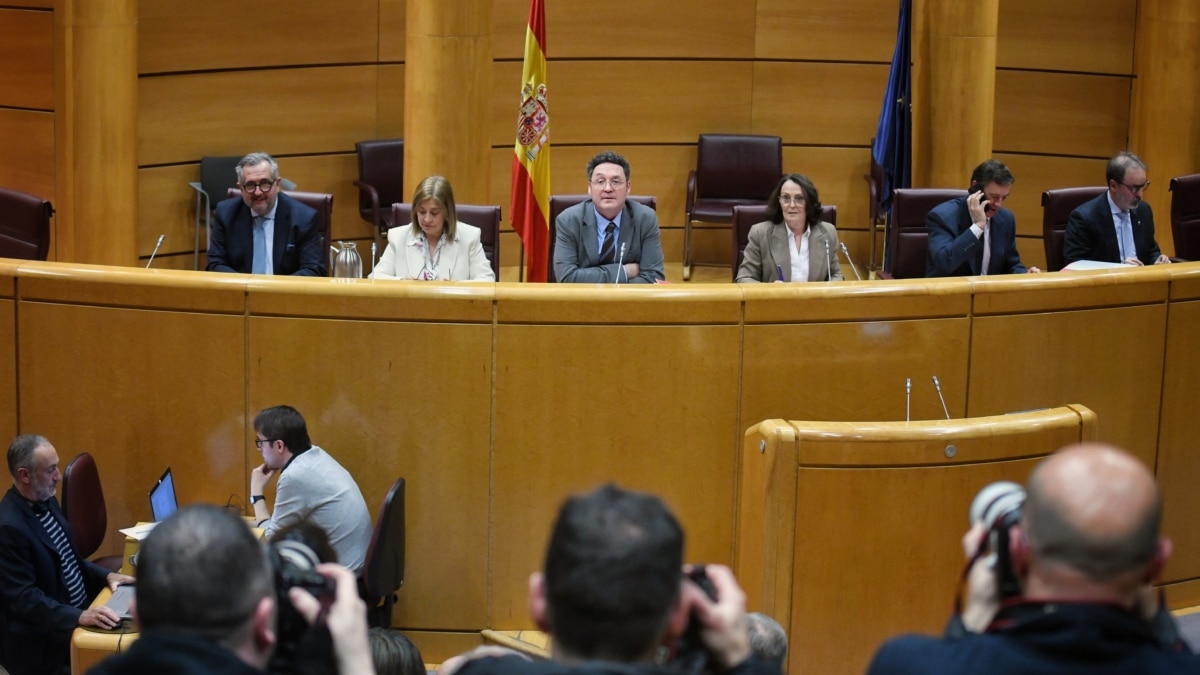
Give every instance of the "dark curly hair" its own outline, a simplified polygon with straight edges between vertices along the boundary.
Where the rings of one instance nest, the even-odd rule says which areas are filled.
[[[814,224],[820,222],[822,217],[822,205],[819,199],[818,191],[813,182],[807,177],[798,173],[790,173],[782,177],[768,199],[767,206],[767,218],[774,223],[783,223],[783,211],[779,201],[782,189],[785,183],[790,182],[794,183],[802,189],[805,201],[806,224]]]

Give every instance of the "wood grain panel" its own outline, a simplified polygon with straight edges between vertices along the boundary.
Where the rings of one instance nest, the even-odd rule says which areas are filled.
[[[7,0],[6,5],[18,8],[31,8],[52,9],[55,4],[55,0]]]
[[[0,438],[11,439],[18,434],[18,398],[19,388],[17,377],[16,350],[11,348],[0,354],[0,384],[0,412]],[[1,279],[4,288],[0,293],[0,337],[0,345],[16,345],[16,304],[13,298],[13,279],[6,271]]]
[[[405,61],[406,39],[406,0],[378,0],[379,24],[379,46],[378,61],[383,62],[401,62]]]
[[[875,133],[890,66],[882,64],[755,62],[753,69],[753,133],[782,136],[785,144],[803,144],[852,146],[868,144]]]
[[[348,281],[323,278],[285,277],[238,275],[246,279],[248,311],[254,315],[289,317],[305,316],[335,319],[394,320],[491,323],[495,284],[466,284],[451,282],[408,282],[384,279],[375,280],[365,279]]]
[[[755,38],[754,3],[728,3],[722,0],[696,0],[687,4],[687,11],[670,2],[623,3],[616,6],[575,1],[545,3],[548,56],[552,59],[573,58],[692,58],[745,59],[752,58]],[[529,2],[525,0],[495,0],[493,4],[493,30],[496,58],[520,60],[523,56],[525,29],[529,13]]]
[[[139,123],[138,166],[195,161],[205,155],[238,155],[259,149],[275,155],[352,152],[356,141],[374,137],[376,104],[376,66],[361,66],[230,72],[139,78]],[[247,97],[253,93],[258,98],[253,102]]]
[[[996,158],[1005,163],[1017,178],[1005,206],[1012,211],[1016,217],[1018,235],[1041,238],[1043,210],[1041,204],[1041,195],[1046,190],[1082,186],[1103,185],[1107,159],[1096,159],[1016,154],[997,154]],[[1030,254],[1023,242],[1018,242],[1024,260]]]
[[[1163,361],[1163,381],[1156,472],[1164,502],[1170,504],[1170,509],[1164,509],[1162,531],[1175,542],[1175,553],[1168,563],[1163,576],[1164,581],[1200,578],[1200,530],[1191,519],[1192,514],[1200,513],[1200,495],[1194,488],[1200,480],[1200,464],[1195,460],[1196,424],[1195,384],[1200,378],[1200,361],[1195,356],[1195,336],[1200,333],[1200,301],[1171,302],[1168,315],[1167,335]]]
[[[1098,439],[1126,449],[1154,467],[1158,434],[1147,410],[1159,410],[1163,373],[1163,347],[1166,336],[1166,304],[975,318],[971,332],[970,383],[967,414],[973,417],[1053,406],[1063,401],[1076,401],[1094,410],[1100,420]]]
[[[746,301],[744,322],[748,325],[766,323],[798,323],[838,321],[867,321],[891,319],[958,318],[968,316],[970,309],[967,282],[960,278],[949,278],[870,284],[835,282],[828,284],[754,284],[740,285]]]
[[[0,8],[0,106],[7,106],[45,110],[54,110],[54,17],[53,12]]]
[[[46,112],[0,109],[0,138],[4,138],[3,151],[0,155],[0,185],[39,196],[54,201],[56,196],[55,185],[56,172],[54,131],[55,113]]]
[[[740,436],[736,431],[739,327],[584,326],[504,325],[497,326],[493,468],[491,626],[500,630],[531,626],[526,610],[527,574],[540,568],[545,544],[559,503],[567,494],[589,490],[607,481],[660,495],[679,518],[687,534],[686,559],[729,564],[731,557],[735,455]],[[651,344],[655,349],[625,349],[619,355],[620,368],[606,368],[592,345]],[[533,353],[542,367],[516,366]],[[546,367],[556,374],[548,380]]]
[[[997,60],[999,67],[1121,74],[1133,74],[1137,0],[1061,0],[1051,3],[1034,0],[1005,0],[1000,3]]]
[[[745,327],[741,405],[741,426],[748,426],[758,420],[790,416],[818,420],[877,421],[905,420],[905,378],[913,379],[911,419],[942,419],[943,412],[930,378],[937,374],[952,417],[962,417],[966,409],[967,374],[970,325],[966,318],[791,325],[749,325]]]
[[[405,82],[405,65],[380,65],[378,69],[377,86],[377,118],[376,135],[372,138],[404,138]],[[359,140],[371,140],[365,138]]]
[[[1128,129],[1132,80],[1126,77],[1026,71],[996,70],[994,146],[997,153],[1029,152],[1107,158],[1125,148]]]
[[[801,4],[784,0],[760,0],[756,4],[755,58],[833,61],[874,61],[890,63],[896,41],[898,13],[893,6],[873,0],[816,0]]]
[[[700,288],[689,288],[666,285],[613,287],[599,284],[504,284],[496,286],[496,321],[500,324],[568,324],[591,325],[607,323],[645,326],[678,325],[737,324],[741,318],[741,288],[723,284],[705,285]]]
[[[249,321],[248,416],[267,406],[288,403],[305,415],[313,442],[330,451],[357,481],[375,518],[381,499],[397,477],[406,478],[406,584],[399,594],[394,614],[396,627],[476,630],[487,626],[489,426],[492,334],[491,326],[251,317]],[[247,471],[260,463],[249,444],[249,426],[238,446],[248,459]],[[319,386],[297,386],[302,382],[323,383]]]
[[[838,209],[837,227],[840,237],[844,229],[867,229],[869,222],[869,190],[863,176],[870,171],[871,151],[870,147],[798,147],[784,146],[784,172],[800,172],[813,180],[818,189],[822,203],[836,205]],[[869,248],[863,249],[856,247],[851,252],[865,259],[869,254]]]
[[[255,69],[316,64],[357,63],[376,60],[379,49],[379,11],[376,2],[343,3],[336,0],[318,0],[287,5],[286,9],[269,8],[263,13],[238,0],[210,0],[201,3],[142,2],[138,8],[138,70],[141,74],[238,68]]]
[[[242,317],[175,311],[151,311],[21,301],[19,374],[22,382],[37,383],[20,392],[21,429],[46,435],[55,444],[63,464],[84,450],[95,456],[105,491],[109,530],[99,555],[121,554],[124,537],[115,530],[150,518],[146,494],[168,464],[174,471],[179,502],[225,504],[231,494],[245,495],[244,446],[245,330]],[[118,297],[123,289],[114,287],[112,293]]]
[[[627,143],[695,143],[700,133],[751,133],[751,104],[758,105],[758,95],[752,99],[752,75],[758,72],[747,62],[699,61],[586,61],[551,62],[548,66],[548,96],[553,144],[593,144],[616,145]],[[493,110],[491,138],[493,146],[511,146],[515,140],[515,127],[521,68],[521,62],[497,62],[493,75]],[[620,105],[608,105],[613,95],[619,95]],[[873,133],[878,111],[871,113]],[[775,133],[759,130],[755,123],[755,133]]]
[[[1075,309],[1163,304],[1167,300],[1169,274],[1160,266],[1131,269],[1101,270],[1028,277],[1016,276],[972,277],[969,283],[974,287],[973,313],[976,317],[985,315],[1064,311]]]
[[[250,275],[222,274],[200,274],[158,269],[147,270],[137,267],[121,267],[43,262],[28,262],[21,266],[18,290],[22,301],[62,302],[139,309],[180,310],[243,315],[246,305],[246,282]]]

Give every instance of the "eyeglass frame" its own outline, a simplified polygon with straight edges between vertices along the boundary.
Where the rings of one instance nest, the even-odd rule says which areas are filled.
[[[1129,190],[1133,193],[1144,192],[1150,185],[1152,181],[1148,180],[1140,186],[1132,186],[1119,181],[1120,186],[1121,185]]]
[[[779,203],[782,205],[792,204],[797,205],[805,204],[807,201],[805,195],[797,195],[793,197],[792,195],[781,194],[778,199]]]
[[[254,442],[257,449],[262,450],[262,443],[267,443],[271,444],[277,441],[283,440],[278,438],[270,439],[258,439],[256,438]]]
[[[595,179],[588,182],[592,187],[599,190],[604,190],[606,186],[610,186],[615,190],[628,186],[628,181],[623,179],[617,179]]]
[[[269,180],[263,180],[256,183],[243,183],[238,185],[240,189],[247,194],[254,194],[257,192],[264,194],[268,193],[279,183],[280,179],[279,177]]]

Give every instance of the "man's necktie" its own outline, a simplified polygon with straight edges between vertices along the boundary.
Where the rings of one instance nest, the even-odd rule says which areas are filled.
[[[267,260],[265,230],[263,219],[261,216],[255,216],[253,226],[253,250],[252,273],[257,274],[265,274]]]
[[[1120,248],[1119,255],[1122,262],[1127,259],[1137,257],[1136,247],[1132,233],[1130,213],[1126,212],[1119,212],[1119,244]]]
[[[615,223],[610,222],[607,226],[605,232],[605,236],[600,254],[600,265],[611,264],[614,260],[615,245],[614,234],[616,228]]]
[[[78,563],[68,537],[48,508],[40,509],[39,520],[55,547],[59,555],[61,573],[69,594],[70,604],[76,607],[83,608],[86,600],[86,591]]]
[[[981,275],[987,275],[989,268],[991,254],[990,249],[990,235],[991,231],[989,218],[987,227],[984,232],[983,243],[982,266],[980,272]]]

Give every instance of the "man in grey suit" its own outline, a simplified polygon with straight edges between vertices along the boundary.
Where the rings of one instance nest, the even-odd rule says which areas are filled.
[[[555,275],[559,282],[592,283],[656,283],[664,279],[664,261],[656,212],[652,209],[627,199],[630,189],[630,167],[625,157],[607,150],[593,157],[587,165],[590,199],[564,211],[556,220],[556,242],[554,252]]]

